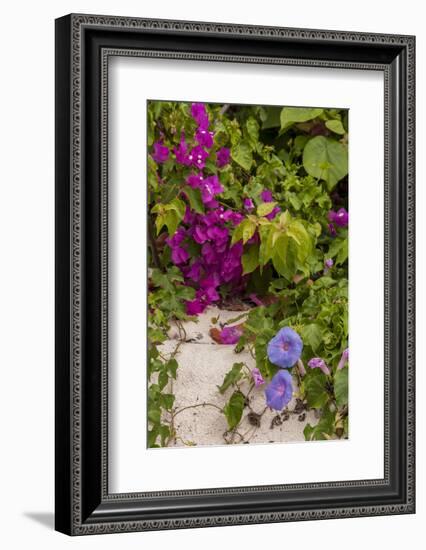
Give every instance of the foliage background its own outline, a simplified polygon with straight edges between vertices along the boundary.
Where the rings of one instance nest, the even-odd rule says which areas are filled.
[[[199,301],[203,308],[210,303],[226,304],[229,294],[237,292],[241,300],[249,300],[254,294],[256,305],[242,324],[243,332],[235,351],[249,347],[264,379],[270,381],[278,369],[268,359],[267,344],[281,327],[290,326],[301,335],[304,345],[301,359],[305,363],[314,357],[321,357],[330,368],[330,374],[309,368],[300,383],[300,395],[310,408],[321,410],[321,422],[317,427],[307,426],[305,433],[306,440],[348,436],[348,368],[337,369],[338,362],[348,343],[348,242],[347,219],[348,197],[348,111],[339,109],[207,104],[208,128],[213,137],[200,172],[181,160],[181,153],[198,152],[197,123],[189,103],[150,101],[148,112],[148,143],[152,153],[148,156],[151,266],[150,291],[150,376],[156,372],[159,381],[149,386],[150,445],[167,445],[174,436],[172,424],[164,424],[164,411],[173,416],[174,395],[167,392],[169,380],[177,375],[176,353],[167,358],[160,356],[157,345],[166,339],[171,317],[181,324],[191,312],[187,305]],[[211,290],[218,293],[214,299],[204,298],[208,267],[202,268],[201,280],[187,275],[188,269],[204,255],[204,245],[194,241],[194,225],[201,224],[217,208],[235,217],[222,227],[229,235],[226,251],[231,252],[240,246],[241,272],[237,281],[220,280]],[[235,390],[223,411],[232,430],[241,418],[244,403],[237,382],[243,376],[237,362],[229,371]],[[200,173],[206,178],[216,178],[220,185],[213,196],[206,196],[204,184],[192,185],[191,178]],[[227,163],[220,162],[223,151],[230,154]],[[174,244],[172,237],[180,232],[185,236]],[[341,224],[336,214],[343,212],[345,218]]]

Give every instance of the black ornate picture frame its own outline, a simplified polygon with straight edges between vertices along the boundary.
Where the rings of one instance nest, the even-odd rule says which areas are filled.
[[[407,36],[206,23],[72,14],[56,20],[56,455],[56,530],[71,535],[78,535],[196,527],[415,513],[414,393],[415,389],[414,356],[414,318],[415,84],[415,37]],[[107,139],[108,109],[107,82],[109,57],[118,56],[238,62],[381,71],[384,75],[385,241],[385,292],[384,479],[263,486],[235,487],[144,493],[116,494],[108,492],[108,360],[107,197],[108,192]]]

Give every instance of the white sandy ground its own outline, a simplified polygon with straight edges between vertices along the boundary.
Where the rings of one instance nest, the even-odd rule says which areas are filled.
[[[198,322],[185,322],[186,341],[180,345],[176,358],[179,364],[177,380],[173,382],[172,390],[175,395],[174,410],[179,410],[184,407],[205,403],[212,403],[222,408],[234,390],[230,387],[223,396],[217,388],[223,381],[225,375],[235,362],[245,362],[250,369],[255,366],[255,361],[247,351],[236,354],[233,345],[219,345],[209,336],[209,330],[213,325],[211,319],[219,316],[219,323],[237,317],[241,312],[219,310],[215,307],[210,307],[198,317]],[[271,423],[278,413],[268,408],[261,417],[259,427],[251,425],[248,418],[250,407],[245,407],[241,424],[233,439],[227,433],[227,425],[225,417],[219,410],[210,406],[203,406],[187,409],[178,414],[175,419],[175,427],[179,437],[169,445],[181,446],[186,444],[207,445],[222,445],[230,442],[243,443],[242,436],[251,443],[268,443],[304,441],[303,430],[307,422],[314,426],[318,420],[313,412],[300,411],[294,414],[296,400],[294,396],[287,408],[290,412],[287,419],[279,418],[275,420],[275,425],[271,428]],[[249,397],[251,409],[260,415],[265,408],[264,385],[252,390]],[[162,352],[171,353],[178,343],[178,330],[172,326],[169,340],[163,344]],[[249,382],[244,382],[240,386],[244,393],[249,389]],[[295,378],[293,382],[294,391],[298,391]]]

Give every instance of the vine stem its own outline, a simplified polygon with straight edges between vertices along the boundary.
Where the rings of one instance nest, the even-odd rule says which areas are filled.
[[[220,115],[226,114],[224,113],[230,108],[230,104],[224,104],[220,110]]]
[[[175,417],[182,412],[186,410],[196,408],[209,406],[215,408],[221,412],[222,413],[223,413],[223,409],[217,405],[210,403],[204,402],[202,403],[186,406],[180,409],[172,414],[173,421]]]
[[[160,259],[156,245],[154,235],[154,231],[151,217],[148,214],[148,224],[147,222],[148,235],[150,246],[154,263],[157,268],[163,271],[163,267],[162,267]]]

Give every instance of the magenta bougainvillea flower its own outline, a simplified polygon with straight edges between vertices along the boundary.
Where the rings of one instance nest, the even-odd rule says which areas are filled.
[[[260,195],[263,202],[273,202],[273,197],[272,192],[268,189],[264,189],[261,193],[261,195]]]
[[[263,201],[263,202],[267,203],[269,202],[273,202],[273,197],[272,193],[269,189],[265,189],[261,192],[260,196]],[[274,208],[266,217],[270,221],[274,219],[279,212],[281,212],[281,211],[280,207],[276,206]]]
[[[206,242],[208,240],[206,228],[202,225],[196,225],[193,230],[193,231],[192,235],[194,239],[198,244],[202,244]]]
[[[313,369],[315,368],[319,368],[324,374],[329,375],[330,375],[330,371],[328,367],[323,359],[318,357],[314,357],[308,361],[308,366]]]
[[[179,246],[172,248],[172,260],[174,264],[178,265],[184,263],[189,259],[189,255],[187,251],[183,248]]]
[[[219,260],[219,255],[218,255],[216,250],[212,243],[208,242],[207,242],[202,246],[201,251],[202,257],[204,261],[206,266],[211,265],[215,265]]]
[[[201,191],[203,203],[210,208],[217,208],[218,204],[214,197],[224,191],[224,189],[220,183],[217,175],[213,175],[204,179],[201,186]]]
[[[208,158],[209,154],[204,148],[197,144],[190,152],[187,158],[190,163],[200,169],[202,169],[205,167],[206,159]]]
[[[195,299],[191,301],[186,301],[186,310],[189,315],[197,315],[203,312],[206,308],[208,306],[219,299],[220,297],[216,289],[216,284],[211,281],[205,279],[200,282],[200,288],[196,292]]]
[[[229,237],[229,230],[225,227],[223,227],[216,225],[207,228],[207,235],[208,239],[215,242],[217,247],[220,247],[221,244],[226,245]]]
[[[183,221],[186,224],[190,226],[192,226],[195,220],[196,216],[195,211],[194,213],[188,205],[187,204],[185,211],[185,213]]]
[[[303,343],[299,335],[294,330],[289,327],[283,327],[269,342],[267,348],[268,359],[275,365],[279,366],[281,368],[287,368],[291,367],[296,363],[300,356],[303,348]]]
[[[227,210],[220,214],[220,218],[224,221],[229,221],[235,226],[239,224],[244,218],[244,216],[238,212],[230,210]]]
[[[268,214],[266,216],[267,219],[271,221],[272,220],[274,219],[279,212],[281,212],[281,211],[280,207],[276,206],[275,206],[272,211]]]
[[[250,211],[254,210],[255,206],[253,200],[250,198],[245,198],[243,202],[244,207],[247,211],[251,212]]]
[[[202,174],[200,173],[198,174],[191,174],[187,177],[186,181],[189,186],[193,188],[197,188],[201,187],[202,184],[204,179]]]
[[[213,145],[214,135],[208,128],[209,119],[205,104],[195,102],[191,107],[191,114],[198,126],[194,138],[198,145],[193,146],[186,140],[184,132],[181,133],[179,145],[173,149],[177,163],[187,166],[195,166],[198,170],[186,176],[186,182],[191,188],[200,190],[203,203],[206,210],[203,214],[193,211],[187,204],[182,226],[174,237],[165,240],[171,249],[171,258],[174,264],[178,265],[184,277],[185,283],[196,289],[195,299],[186,302],[188,314],[197,315],[204,311],[207,306],[219,300],[218,286],[226,284],[232,289],[242,290],[246,284],[243,278],[241,260],[243,249],[242,243],[231,246],[231,227],[239,224],[244,218],[244,214],[220,206],[216,197],[225,191],[217,174],[206,175],[203,171],[209,155],[208,149]],[[223,166],[230,161],[230,150],[223,147],[217,153],[218,165]],[[188,250],[191,243],[200,246],[196,261],[190,258]],[[184,190],[182,196],[188,198]]]
[[[198,299],[194,299],[194,300],[186,302],[186,313],[189,315],[198,315],[204,311],[206,307],[206,305],[202,303],[202,301]]]
[[[230,152],[229,148],[223,147],[217,151],[217,165],[220,169],[221,168],[227,165],[230,161]]]
[[[179,146],[173,148],[174,154],[175,152],[176,162],[179,164],[186,165],[190,166],[191,162],[188,157],[188,146],[185,139],[185,133],[183,132],[182,131]]]
[[[336,230],[333,223],[329,223],[328,225],[328,229],[331,236],[332,237],[334,238],[337,235]]]
[[[199,289],[198,294],[199,292],[199,296],[203,299],[205,304],[209,305],[219,300],[220,296],[217,290],[214,286],[207,286],[207,287]]]
[[[222,344],[236,344],[239,340],[243,332],[242,328],[238,326],[232,326],[230,327],[225,327],[220,331],[220,335],[219,337]]]
[[[265,381],[262,376],[259,369],[256,367],[257,368],[253,368],[251,372],[255,387],[257,387],[265,383]]]
[[[191,114],[194,119],[198,125],[198,127],[203,129],[207,129],[209,125],[209,119],[205,104],[203,103],[192,103],[191,108]]]
[[[172,249],[179,246],[185,238],[187,234],[186,230],[181,227],[176,230],[176,231],[172,237],[167,237],[166,242]]]
[[[202,264],[200,260],[195,260],[191,265],[190,267],[183,268],[183,273],[187,280],[188,279],[189,279],[194,282],[199,282],[201,277],[202,265]]]
[[[280,411],[291,401],[293,391],[292,384],[292,378],[290,374],[287,370],[279,370],[274,376],[266,388],[265,391],[266,402],[268,406],[275,410]]]
[[[346,348],[343,352],[340,360],[338,364],[337,369],[338,370],[342,369],[348,363],[349,359],[349,348]]]
[[[213,146],[214,132],[208,130],[206,129],[200,128],[196,131],[195,138],[199,145],[207,148],[211,148]]]
[[[163,163],[168,160],[169,155],[169,151],[168,147],[164,146],[162,142],[158,141],[153,144],[153,148],[152,157],[156,163]]]
[[[340,208],[337,212],[331,211],[329,211],[328,215],[329,221],[335,224],[340,227],[347,227],[348,225],[349,219],[349,215],[345,208]]]
[[[241,278],[242,274],[241,258],[243,251],[243,246],[241,241],[235,244],[224,254],[223,259],[221,263],[220,275],[222,280],[226,283],[239,280]]]

